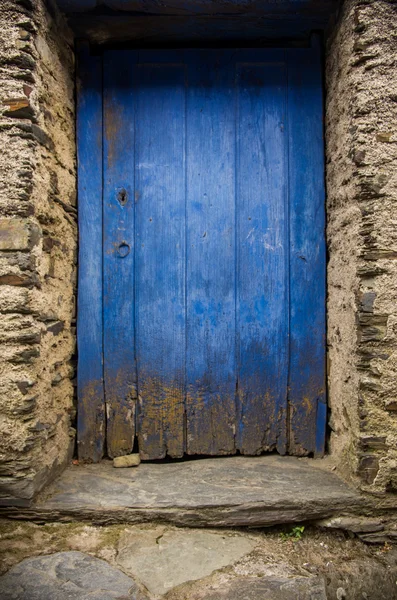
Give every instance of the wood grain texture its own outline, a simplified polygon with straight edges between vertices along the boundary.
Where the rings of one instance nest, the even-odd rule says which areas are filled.
[[[138,437],[141,456],[146,459],[162,458],[167,454],[173,457],[181,457],[185,451],[184,427],[185,369],[185,149],[185,67],[178,56],[164,52],[156,54],[141,52],[137,69],[136,167],[136,262],[137,309],[136,313],[139,408],[139,422]]]
[[[79,210],[78,214],[79,234],[78,325],[77,333],[78,355],[78,421],[77,425],[78,455],[81,460],[97,462],[103,457],[105,436],[105,411],[103,381],[103,361],[102,252],[102,62],[100,57],[91,56],[87,45],[80,45],[78,53],[77,81],[78,85],[77,104],[78,187]]]
[[[320,53],[318,47],[313,49],[288,51],[288,106],[290,229],[290,343],[289,398],[290,419],[289,426],[289,451],[293,454],[307,454],[313,452],[321,455],[324,451],[326,418],[325,361],[325,293],[326,289],[325,220],[323,109]]]
[[[137,397],[135,354],[135,314],[134,215],[135,207],[134,192],[135,188],[134,149],[135,135],[134,78],[136,54],[129,52],[107,52],[104,58],[104,188],[103,221],[104,321],[104,371],[107,423],[107,452],[110,457],[126,455],[132,451],[135,433],[135,413]]]
[[[235,74],[233,51],[187,52],[188,77],[187,106],[187,294],[187,395],[186,399],[187,449],[188,454],[229,454],[235,452],[235,376],[236,372],[235,355],[235,105],[234,98]]]
[[[259,454],[263,451],[276,449],[282,453],[286,452],[287,381],[288,375],[288,203],[287,192],[288,172],[285,129],[286,111],[286,72],[283,50],[261,52],[245,51],[238,65],[237,146],[236,189],[237,207],[237,265],[238,381],[237,448],[244,454]]]

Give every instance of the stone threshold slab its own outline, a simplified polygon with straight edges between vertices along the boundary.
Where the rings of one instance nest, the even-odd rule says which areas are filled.
[[[143,463],[136,469],[115,469],[110,460],[94,465],[70,466],[47,491],[46,496],[28,508],[16,507],[0,510],[3,515],[15,518],[42,521],[59,521],[88,520],[98,524],[151,522],[160,521],[182,526],[207,527],[265,526],[322,519],[337,515],[358,514],[368,506],[368,501],[329,471],[315,466],[317,461],[272,455],[259,457],[236,457],[210,458],[169,463]]]

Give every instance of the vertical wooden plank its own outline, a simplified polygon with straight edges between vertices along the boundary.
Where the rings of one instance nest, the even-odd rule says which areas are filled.
[[[254,455],[266,450],[277,449],[281,454],[286,452],[286,415],[288,360],[288,282],[287,169],[285,135],[286,108],[285,103],[286,72],[283,53],[268,50],[264,55],[258,51],[252,51],[238,66],[237,165],[237,241],[238,248],[237,265],[238,278],[237,291],[238,350],[239,361],[238,402],[239,425],[236,446],[242,453]]]
[[[78,355],[78,455],[81,460],[97,462],[103,457],[105,436],[105,419],[103,381],[102,306],[102,61],[100,57],[91,55],[88,45],[84,44],[79,47],[77,69],[77,125],[79,260],[78,297],[78,322],[77,333]]]
[[[134,85],[135,51],[120,50],[104,52],[104,199],[103,208],[104,230],[103,234],[104,254],[103,264],[104,276],[104,372],[107,426],[107,453],[111,457],[129,454],[133,449],[135,430],[135,409],[137,397],[135,356],[134,297],[135,293],[134,276],[134,160]]]
[[[146,459],[160,459],[167,454],[173,457],[182,457],[185,448],[184,431],[185,363],[185,68],[183,64],[176,64],[172,55],[161,52],[162,62],[152,62],[152,52],[145,55],[142,51],[139,66],[139,82],[136,99],[136,244],[137,310],[136,314],[139,411],[139,445],[141,456]]]
[[[188,64],[187,121],[187,356],[187,388],[186,409],[188,454],[221,455],[235,453],[235,394],[236,376],[235,353],[235,116],[233,51],[205,51],[190,51]]]
[[[320,54],[318,48],[288,50],[289,163],[290,207],[290,301],[291,305],[290,324],[291,335],[290,342],[289,405],[290,412],[289,431],[289,453],[302,455],[314,452],[322,454],[324,450],[325,424],[326,414],[325,401],[325,282],[326,264],[324,231],[325,227],[325,202],[324,179],[322,93]]]

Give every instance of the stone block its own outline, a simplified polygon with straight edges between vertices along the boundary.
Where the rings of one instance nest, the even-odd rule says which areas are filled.
[[[377,141],[388,143],[392,142],[392,133],[390,132],[378,132],[376,136]]]
[[[386,401],[385,407],[387,411],[391,411],[392,412],[397,411],[397,400],[390,400]]]
[[[9,313],[18,313],[27,314],[31,312],[29,305],[29,291],[25,288],[6,286],[2,286],[0,289],[0,312]]]
[[[374,302],[376,298],[376,293],[371,291],[372,292],[368,292],[362,293],[361,297],[360,306],[362,312],[367,313],[373,313]]]
[[[0,221],[0,250],[30,250],[30,229],[29,222],[21,219],[9,218],[2,218]]]
[[[37,463],[32,463],[29,453],[25,452],[23,464],[25,470],[29,469],[30,473],[21,477],[15,477],[15,473],[21,471],[18,468],[17,460],[12,460],[8,461],[8,465],[7,476],[3,476],[0,462],[0,506],[29,507],[35,495],[47,484],[52,481],[64,470],[66,465],[70,463],[73,455],[74,444],[74,440],[69,438],[67,450],[60,455],[58,454],[49,460],[47,455],[47,464]],[[29,448],[29,440],[28,437],[25,446],[25,450]],[[35,444],[31,444],[31,448]]]
[[[51,333],[55,336],[60,334],[64,329],[64,325],[65,325],[63,321],[55,321],[57,322],[51,324],[47,326],[47,332]]]
[[[360,457],[359,463],[358,470],[358,474],[367,484],[372,484],[379,471],[379,457],[375,455],[371,454],[365,454]]]
[[[50,137],[42,128],[37,125],[32,125],[32,133],[34,137],[42,146],[46,147],[49,151],[54,152],[55,148],[55,145],[53,141]]]
[[[1,275],[5,275],[16,272],[20,274],[23,272],[33,276],[33,275],[37,276],[35,272],[36,268],[36,258],[31,253],[24,251],[9,251],[0,253],[0,271]]]
[[[121,456],[117,457],[113,459],[113,466],[116,468],[121,468],[138,467],[141,462],[141,460],[139,454],[129,454],[131,455]]]
[[[28,598],[39,598],[43,600],[60,600],[68,598],[70,600],[87,600],[94,598],[105,600],[142,600],[149,597],[142,593],[133,580],[118,569],[101,560],[80,552],[73,551],[56,553],[48,556],[41,556],[27,559],[16,565],[0,579],[3,600],[22,600]]]
[[[34,346],[32,347],[23,347],[15,352],[9,357],[8,361],[14,365],[25,364],[29,365],[33,363],[35,359],[37,359],[40,355],[40,346]]]
[[[365,435],[360,438],[360,445],[364,451],[374,449],[381,449],[383,450],[388,448],[386,441],[386,436]]]
[[[78,520],[95,518],[96,522],[133,522],[150,520],[174,523],[179,526],[210,527],[258,527],[306,521],[313,521],[351,510],[357,511],[367,505],[367,500],[353,491],[333,474],[292,457],[277,457],[269,455],[260,457],[233,457],[164,464],[149,464],[144,462],[132,473],[127,469],[114,469],[110,460],[91,465],[87,464],[69,468],[56,483],[56,488],[50,498],[44,502],[38,502],[34,508],[35,515],[48,520],[63,518],[66,512],[70,518]]]
[[[360,322],[358,326],[359,338],[362,343],[373,341],[382,341],[386,335],[387,321],[387,315],[375,315],[370,318],[369,316],[365,317],[365,318],[360,315]]]
[[[15,415],[13,416],[20,417],[22,421],[30,420],[33,416],[34,410],[36,409],[38,396],[33,396],[31,397],[25,397],[19,401],[17,405],[10,410],[10,414]]]
[[[193,530],[189,531],[167,530],[163,525],[156,528],[138,530],[133,537],[127,534],[122,536],[117,549],[117,563],[124,571],[140,581],[153,595],[162,595],[171,589],[188,582],[196,581],[208,576],[214,571],[228,566],[251,552],[255,546],[255,541],[244,535],[229,536],[204,530]]]
[[[338,529],[348,531],[355,533],[370,533],[382,531],[384,530],[384,526],[380,519],[363,517],[345,516],[339,517],[317,521],[315,525],[330,529]]]
[[[7,477],[0,477],[0,506],[8,506],[8,505],[24,507],[29,506],[34,493],[34,477],[27,475],[23,478]]]
[[[376,544],[376,545],[388,543],[390,540],[389,536],[387,532],[375,532],[373,533],[369,533],[361,534],[360,533],[358,537],[364,542],[368,544]]]
[[[28,379],[21,379],[23,380],[15,381],[15,383],[19,390],[23,395],[27,395],[36,382],[36,381]]]
[[[3,103],[6,106],[6,110],[3,111],[4,116],[13,118],[32,119],[34,118],[34,113],[33,109],[30,104],[28,98],[24,97],[18,98],[12,98],[4,100]]]
[[[8,273],[9,274],[0,275],[0,285],[4,285],[29,287],[33,287],[37,282],[36,277],[26,274]]]

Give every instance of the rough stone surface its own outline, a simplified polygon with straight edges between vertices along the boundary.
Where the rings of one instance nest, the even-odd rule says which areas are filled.
[[[395,299],[397,294],[397,232],[396,221],[397,191],[397,55],[396,2],[384,0],[344,0],[335,28],[328,41],[326,68],[327,99],[326,118],[328,241],[329,256],[328,277],[329,400],[331,411],[331,430],[330,449],[338,461],[339,469],[347,475],[357,473],[364,489],[380,492],[397,490],[397,424],[394,406],[397,392],[397,312]]]
[[[381,519],[353,517],[343,517],[338,517],[325,520],[316,522],[317,526],[333,529],[346,530],[355,533],[369,533],[384,531],[385,526]]]
[[[164,527],[160,526],[156,528],[138,530],[133,537],[126,535],[120,541],[118,547],[117,562],[125,572],[144,584],[149,591],[155,594],[164,594],[169,590],[185,582],[200,579],[209,575],[215,570],[227,566],[251,551],[256,544],[255,540],[243,535],[232,534],[227,532],[217,533],[200,530],[193,530],[187,535],[185,531],[168,530]]]
[[[80,552],[63,552],[46,556],[27,559],[15,566],[0,579],[1,600],[89,600],[95,598],[95,600],[143,600],[147,596],[142,594],[133,580],[104,561],[89,556]]]
[[[6,514],[26,518],[49,520],[93,519],[100,523],[153,521],[159,519],[180,525],[197,526],[245,526],[271,525],[319,519],[347,512],[351,514],[358,513],[368,507],[367,501],[330,472],[313,466],[313,461],[291,457],[271,456],[258,457],[230,457],[163,464],[141,464],[138,470],[114,469],[110,460],[98,465],[87,465],[68,468],[48,491],[49,497],[39,501],[30,509],[4,509]]]
[[[9,218],[0,219],[0,250],[28,250],[30,237],[29,232],[29,224],[26,220]]]
[[[191,600],[306,600],[327,600],[325,585],[323,578],[311,577],[296,577],[290,578],[272,577],[234,579],[231,581],[213,587],[216,589],[207,589],[197,590],[194,592],[190,591],[188,596],[180,595],[180,599],[188,597]],[[174,595],[175,600],[179,597]]]
[[[356,538],[339,531],[305,527],[299,538],[294,537],[293,526],[268,529],[214,529],[208,530],[149,524],[100,526],[84,523],[56,523],[36,525],[32,523],[0,520],[0,574],[7,572],[26,558],[34,556],[41,557],[58,552],[82,552],[104,560],[118,570],[131,551],[135,556],[141,551],[145,556],[150,548],[153,565],[153,576],[158,579],[157,568],[161,568],[165,583],[172,577],[175,570],[181,573],[185,564],[187,573],[192,567],[192,558],[187,549],[200,555],[205,545],[199,543],[197,551],[192,540],[200,540],[203,534],[210,534],[207,541],[214,536],[231,539],[241,548],[243,543],[252,549],[239,558],[231,551],[228,564],[199,579],[180,584],[166,592],[164,597],[168,600],[189,600],[229,590],[230,595],[236,586],[243,593],[255,592],[248,583],[253,581],[276,580],[293,584],[294,579],[304,577],[309,586],[324,581],[328,600],[336,600],[339,587],[346,591],[346,600],[394,600],[397,595],[397,547],[390,544],[368,545]],[[127,564],[121,567],[126,575],[133,578],[140,589],[145,589],[139,576],[129,570]],[[207,561],[209,571],[220,563]],[[153,600],[157,600],[159,596],[146,590]],[[148,578],[148,564],[143,569]],[[233,547],[227,542],[228,552]],[[163,539],[166,546],[161,550]],[[154,549],[157,545],[157,557]]]
[[[52,0],[0,0],[0,338],[0,503],[26,503],[50,479],[60,472],[70,456],[74,438],[74,385],[74,310],[76,242],[76,208],[73,58],[72,39]]]

